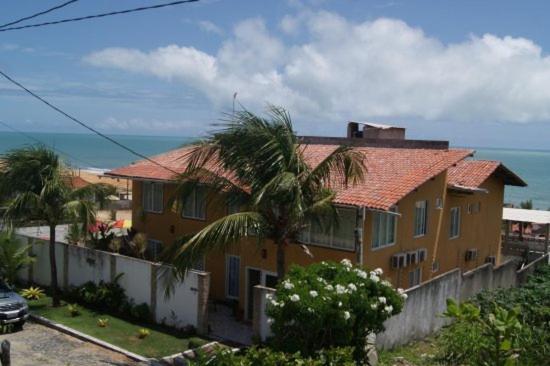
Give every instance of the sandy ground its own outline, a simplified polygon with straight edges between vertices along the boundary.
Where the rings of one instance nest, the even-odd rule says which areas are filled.
[[[96,366],[103,365],[120,366],[127,365],[132,366],[140,364],[133,361],[122,355],[94,345],[82,341],[41,325],[29,322],[25,326],[23,331],[5,334],[0,334],[0,341],[7,339],[11,344],[11,366],[34,366],[38,365],[59,366]]]

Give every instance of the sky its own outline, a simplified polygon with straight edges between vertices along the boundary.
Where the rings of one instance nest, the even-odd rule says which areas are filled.
[[[232,109],[235,92],[237,105],[258,113],[264,113],[268,104],[283,106],[289,111],[298,134],[340,136],[345,134],[347,121],[367,121],[405,126],[409,138],[449,140],[456,146],[550,149],[550,36],[546,26],[550,5],[549,1],[467,0],[279,0],[202,0],[195,3],[132,14],[39,28],[0,32],[0,69],[53,103],[105,133],[174,136],[202,136]],[[86,131],[22,93],[4,80],[0,80],[0,120],[24,131],[60,132]],[[29,22],[53,20],[166,2],[145,0],[82,0]],[[0,20],[2,24],[59,4],[62,0],[4,0]]]

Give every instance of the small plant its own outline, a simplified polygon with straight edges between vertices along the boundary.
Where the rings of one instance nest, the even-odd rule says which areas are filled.
[[[138,330],[138,335],[137,335],[139,339],[143,339],[149,336],[150,335],[150,331],[148,329],[142,328]]]
[[[107,318],[99,318],[97,322],[98,327],[102,328],[106,328],[109,324],[109,319]]]
[[[137,233],[134,237],[130,243],[130,247],[134,256],[140,258],[144,258],[148,243],[147,241],[147,237],[145,234],[141,233]]]
[[[41,288],[32,286],[26,289],[25,289],[21,292],[21,296],[28,300],[38,300],[43,297],[45,296],[44,292]]]
[[[67,304],[67,309],[71,317],[75,317],[80,315],[80,310],[76,304],[69,304],[68,306]]]
[[[122,247],[122,245],[123,243],[121,238],[115,238],[113,239],[112,239],[109,245],[109,249],[113,252],[115,253],[119,253]]]

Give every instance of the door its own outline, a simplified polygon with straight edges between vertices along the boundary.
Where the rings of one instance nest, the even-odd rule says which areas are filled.
[[[250,268],[248,270],[247,298],[247,319],[250,320],[252,319],[254,300],[254,286],[262,284],[262,272],[259,270]]]
[[[240,256],[228,255],[226,258],[226,297],[230,299],[239,299],[240,269]]]

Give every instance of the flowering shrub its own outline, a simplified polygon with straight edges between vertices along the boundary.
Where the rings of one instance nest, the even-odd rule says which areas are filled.
[[[273,334],[271,341],[272,347],[289,353],[300,352],[304,355],[309,356],[322,349],[350,345],[354,347],[354,358],[357,362],[363,358],[366,337],[369,333],[382,331],[385,320],[401,311],[406,295],[402,290],[395,290],[389,282],[381,279],[382,270],[378,269],[368,272],[361,268],[353,266],[349,260],[344,260],[340,263],[331,263],[323,262],[304,267],[292,267],[285,279],[278,285],[276,297],[269,297],[267,312]]]

